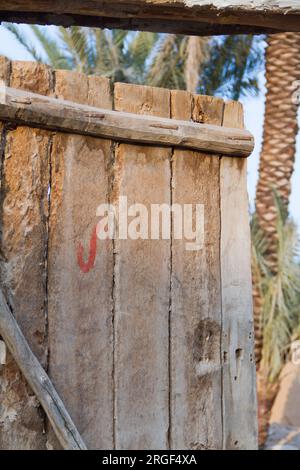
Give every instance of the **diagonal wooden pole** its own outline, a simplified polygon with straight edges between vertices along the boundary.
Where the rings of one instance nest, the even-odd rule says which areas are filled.
[[[42,406],[62,447],[67,450],[88,450],[76,427],[66,409],[62,401],[45,371],[31,350],[15,319],[12,314],[1,289],[0,290],[0,333],[15,360]]]

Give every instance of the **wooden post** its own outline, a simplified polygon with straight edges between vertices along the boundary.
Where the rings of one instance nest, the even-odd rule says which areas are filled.
[[[116,239],[115,244],[115,287],[114,291],[115,305],[115,408],[116,420],[115,425],[116,449],[168,449],[169,412],[168,331],[170,272],[169,258],[170,250],[170,240]],[[118,203],[119,196],[128,195],[128,205],[138,202],[150,209],[151,204],[170,204],[170,148],[151,148],[143,146],[120,144],[117,149],[115,158],[113,202]],[[170,90],[117,83],[115,87],[115,107],[118,111],[139,112],[153,116],[170,117]]]
[[[113,249],[112,240],[107,240],[103,246],[95,237],[96,211],[99,204],[107,202],[110,185],[109,165],[111,157],[111,141],[91,137],[57,132],[53,139],[51,155],[51,183],[48,254],[48,331],[50,352],[49,365],[49,374],[85,441],[90,449],[105,449],[113,447],[113,339],[112,335],[113,321],[112,289],[113,283]],[[58,97],[108,108],[112,106],[110,84],[107,78],[95,76],[88,76],[69,71],[55,71],[55,92]],[[89,262],[89,249],[92,245],[96,257]]]
[[[203,249],[192,251],[186,251],[185,240],[172,239],[172,266],[170,336],[171,386],[171,449],[215,449],[222,448],[222,367],[220,357],[220,342],[222,326],[221,313],[219,258],[219,241],[220,227],[219,208],[220,204],[219,187],[220,157],[216,155],[212,158],[206,154],[178,149],[173,151],[172,166],[172,202],[180,204],[195,204],[202,203],[204,207],[205,236]],[[181,91],[172,91],[172,117],[209,123],[222,126],[224,103],[222,99],[205,96],[193,96]]]
[[[47,366],[48,352],[47,329],[47,310],[46,293],[47,273],[46,262],[48,229],[47,231],[49,172],[49,156],[51,145],[51,134],[47,131],[21,126],[10,126],[4,123],[1,142],[1,208],[0,212],[1,234],[1,252],[0,265],[1,287],[14,316],[33,352],[46,370]],[[45,450],[47,437],[43,430],[45,426],[45,419],[35,400],[31,391],[10,354],[7,354],[7,364],[1,370],[0,398],[4,420],[0,427],[0,448],[13,447],[24,450],[33,448]],[[52,70],[44,64],[19,61],[6,62],[6,74],[0,74],[7,84],[28,91],[35,91],[41,95],[52,93]],[[14,419],[9,419],[10,414],[14,414]]]
[[[220,172],[221,222],[221,257],[222,303],[222,343],[221,347],[223,367],[223,420],[224,424],[223,437],[223,449],[257,449],[256,385],[255,376],[253,316],[251,270],[251,246],[247,188],[247,164],[246,160],[222,158]],[[243,106],[237,102],[231,101],[225,104],[223,124],[243,128],[244,124]]]

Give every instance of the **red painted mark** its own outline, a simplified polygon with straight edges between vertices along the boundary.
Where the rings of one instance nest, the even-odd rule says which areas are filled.
[[[90,241],[89,250],[89,254],[88,261],[84,263],[83,257],[83,253],[84,249],[82,243],[81,245],[81,241],[78,246],[77,253],[77,261],[80,268],[83,273],[88,273],[94,266],[96,257],[97,241],[97,235],[96,228],[98,227],[95,227],[92,234]]]

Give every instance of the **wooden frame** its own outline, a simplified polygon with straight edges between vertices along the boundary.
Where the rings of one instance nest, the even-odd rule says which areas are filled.
[[[83,105],[69,101],[62,100],[8,87],[3,84],[0,88],[0,119],[26,125],[81,134],[107,138],[120,141],[187,148],[217,154],[242,157],[247,157],[252,153],[254,146],[253,136],[246,130],[178,120],[147,116],[104,109]]]
[[[13,0],[8,2],[0,0],[0,21],[46,24],[53,24],[65,26],[76,25],[151,31],[196,35],[210,35],[240,33],[269,33],[281,31],[300,31],[300,5],[298,0],[254,0],[250,2],[246,0],[122,0],[93,0],[86,2],[79,0],[54,0],[48,3],[42,0]]]

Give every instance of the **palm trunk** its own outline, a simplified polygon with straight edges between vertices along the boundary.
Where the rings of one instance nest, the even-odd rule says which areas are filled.
[[[293,173],[296,149],[296,139],[298,131],[297,118],[297,112],[298,106],[294,97],[297,82],[300,78],[300,33],[283,33],[269,36],[266,54],[266,71],[267,89],[263,145],[260,159],[259,178],[256,196],[256,208],[259,225],[263,230],[268,241],[268,256],[271,267],[276,270],[276,249],[277,245],[276,226],[276,219],[277,211],[272,190],[274,188],[287,206],[291,190],[291,178]]]
[[[263,145],[260,159],[259,178],[256,196],[256,212],[259,225],[263,232],[267,242],[267,261],[272,273],[277,273],[277,233],[276,229],[277,217],[277,210],[274,195],[274,189],[287,208],[291,191],[291,180],[294,168],[296,149],[296,140],[298,131],[297,116],[298,105],[295,98],[295,94],[300,78],[300,33],[282,33],[268,37],[266,53],[266,72],[267,88]],[[277,388],[269,384],[266,378],[268,371],[264,371],[260,366],[258,384],[259,411],[260,443],[264,440],[267,430],[269,413],[274,400]],[[254,322],[256,326],[256,357],[259,363],[261,360],[263,339],[261,326],[261,313],[262,301],[259,297],[259,292],[254,281]]]
[[[187,39],[186,50],[186,54],[185,71],[184,69],[186,87],[187,91],[196,94],[199,82],[199,77],[201,72],[201,68],[207,60],[209,55],[208,52],[208,48],[210,37],[205,37],[189,36]]]

